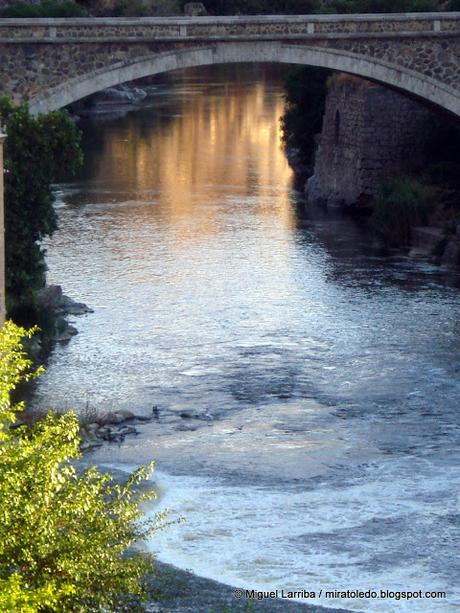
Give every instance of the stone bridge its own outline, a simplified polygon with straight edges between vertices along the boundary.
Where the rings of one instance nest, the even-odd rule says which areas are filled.
[[[17,102],[28,101],[33,112],[54,110],[103,89],[135,79],[179,68],[230,62],[276,62],[320,66],[368,78],[409,93],[460,116],[460,13],[428,13],[422,14],[362,15],[259,16],[172,18],[129,18],[47,19],[0,19],[0,92],[9,95]]]

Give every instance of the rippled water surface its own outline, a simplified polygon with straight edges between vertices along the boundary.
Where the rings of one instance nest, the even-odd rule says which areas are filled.
[[[448,600],[401,602],[386,600],[318,600],[319,604],[369,611],[459,611],[458,583],[458,473],[460,377],[459,276],[398,255],[383,257],[359,225],[332,212],[306,211],[292,185],[292,175],[281,148],[279,118],[283,110],[281,82],[275,71],[255,66],[182,72],[158,80],[140,109],[126,116],[84,121],[86,169],[75,183],[58,186],[60,229],[48,246],[49,281],[62,284],[69,295],[94,307],[94,314],[76,320],[80,335],[54,351],[33,402],[46,406],[128,408],[147,413],[157,404],[160,418],[144,426],[140,435],[94,453],[97,462],[129,467],[156,457],[161,502],[188,520],[165,531],[150,543],[161,559],[213,578],[252,588],[447,590]]]

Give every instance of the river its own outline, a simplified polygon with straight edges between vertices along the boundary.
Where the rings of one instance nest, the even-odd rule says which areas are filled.
[[[123,116],[82,120],[86,166],[74,182],[57,186],[60,229],[47,244],[48,281],[63,285],[66,294],[90,304],[95,313],[76,320],[79,333],[69,344],[56,347],[35,392],[34,404],[48,407],[114,409],[121,407],[148,414],[157,405],[160,418],[143,426],[140,434],[92,453],[96,462],[128,468],[156,458],[160,503],[187,520],[156,535],[150,545],[159,558],[207,577],[254,589],[305,589],[446,590],[448,599],[402,601],[391,599],[316,598],[318,604],[375,612],[460,610],[458,584],[460,345],[460,276],[398,254],[382,255],[361,225],[336,213],[308,210],[293,187],[293,177],[282,149],[279,119],[284,109],[281,78],[276,68],[228,67],[184,71],[157,80],[138,109]]]

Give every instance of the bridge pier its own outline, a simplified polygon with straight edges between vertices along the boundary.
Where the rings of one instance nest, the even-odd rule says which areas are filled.
[[[322,129],[315,157],[314,172],[307,184],[309,202],[321,204],[351,206],[358,205],[367,206],[376,195],[381,184],[389,177],[423,167],[427,146],[440,121],[434,112],[400,93],[367,81],[346,75],[329,79]]]
[[[4,157],[3,152],[6,135],[2,133],[1,124],[0,127],[0,327],[5,323],[6,315],[5,286],[5,240],[4,217]]]

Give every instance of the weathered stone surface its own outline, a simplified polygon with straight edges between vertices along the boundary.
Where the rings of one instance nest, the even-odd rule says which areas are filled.
[[[99,417],[96,422],[101,425],[114,425],[124,423],[124,422],[134,420],[136,416],[130,411],[126,410],[121,410],[111,413],[107,413]]]
[[[315,161],[314,175],[307,183],[307,197],[310,202],[332,205],[343,205],[366,204],[375,193],[386,176],[412,168],[422,163],[426,144],[434,128],[432,112],[409,98],[391,90],[355,77],[342,75],[332,80],[329,86],[323,123],[323,128]]]
[[[0,19],[0,92],[9,95],[17,102],[28,101],[33,112],[47,111],[59,108],[93,93],[135,79],[183,67],[230,62],[266,61],[321,66],[375,80],[411,93],[436,104],[460,116],[460,13],[435,13],[399,15],[337,15],[158,18],[114,18],[23,20]]]
[[[85,440],[80,444],[80,448],[82,452],[86,452],[96,448],[101,447],[103,443],[100,441],[95,441]]]
[[[129,435],[137,435],[138,431],[136,427],[132,425],[127,425],[125,422],[133,420],[137,417],[129,411],[120,411],[110,414],[103,415],[95,421],[82,426],[80,430],[80,434],[83,442],[80,448],[84,451],[88,451],[97,446],[101,445],[102,441],[120,443]]]
[[[460,239],[456,236],[452,236],[448,241],[444,250],[441,256],[440,263],[446,266],[454,268],[460,268]]]
[[[60,307],[62,300],[63,295],[62,291],[62,287],[58,285],[50,285],[40,289],[37,293],[37,300],[40,305],[45,308],[56,309]]]
[[[442,228],[430,226],[415,226],[411,228],[411,245],[412,247],[410,255],[415,257],[417,255],[426,255],[430,256],[438,254],[445,250],[446,235]]]
[[[202,2],[189,2],[184,5],[184,14],[187,16],[207,16],[207,10]]]
[[[133,426],[123,426],[123,427],[119,429],[118,434],[124,436],[132,434],[137,434],[137,429]]]
[[[72,337],[78,334],[78,330],[73,326],[65,322],[65,325],[63,329],[55,333],[50,339],[56,342],[66,342],[70,341]]]
[[[84,303],[77,302],[65,295],[61,295],[61,300],[56,306],[57,310],[63,313],[73,315],[81,315],[95,312]]]
[[[117,425],[122,424],[126,422],[130,422],[134,421],[139,422],[148,422],[155,418],[155,414],[152,414],[152,416],[148,416],[136,414],[128,410],[120,409],[120,410],[105,413],[97,417],[94,422],[101,426],[112,425]]]
[[[136,87],[130,87],[126,85],[122,85],[115,87],[106,89],[96,96],[96,100],[93,102],[97,105],[114,105],[118,106],[122,104],[132,105],[144,99],[147,95],[145,91]]]
[[[99,427],[100,427],[98,423],[90,423],[84,427],[87,432],[94,435],[97,431]]]
[[[305,194],[309,203],[311,203],[322,206],[327,205],[328,201],[328,191],[324,188],[321,187],[319,179],[319,173],[313,175],[307,180],[305,188]]]

